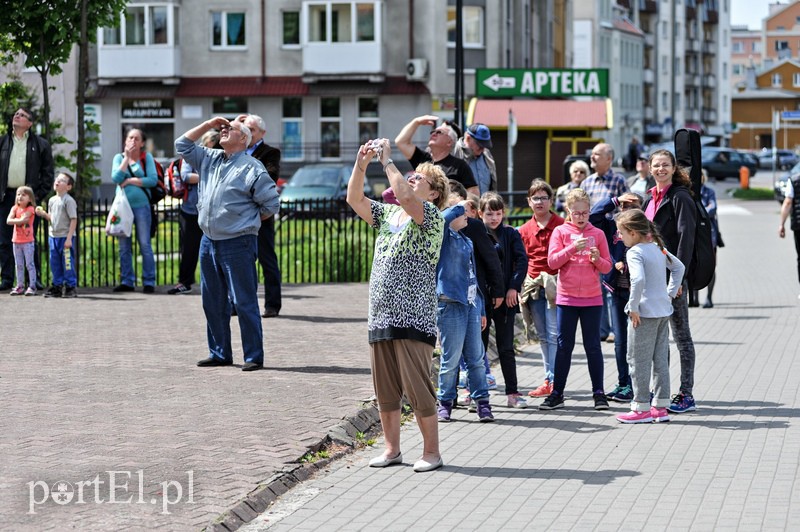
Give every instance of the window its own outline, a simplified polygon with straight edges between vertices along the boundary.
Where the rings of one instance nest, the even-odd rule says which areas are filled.
[[[668,93],[666,92],[662,92],[662,109],[666,111],[667,109],[668,111]]]
[[[775,50],[777,51],[784,50],[789,48],[789,44],[788,41],[777,41],[776,39],[775,44]]]
[[[246,46],[245,34],[246,35],[245,13],[239,12],[211,12],[211,47],[215,49],[238,48],[242,48]]]
[[[129,7],[125,14],[125,23],[126,45],[145,45],[145,35],[144,6],[138,6],[136,7]]]
[[[742,42],[740,41],[734,41],[732,45],[732,52],[735,53],[743,53],[744,51],[744,47]]]
[[[302,98],[291,97],[282,99],[282,121],[281,140],[282,156],[284,160],[303,160],[302,111]]]
[[[782,86],[782,75],[778,73],[776,73],[772,75],[772,87],[779,88]]]
[[[664,55],[663,57],[662,55],[662,65],[661,69],[663,73],[667,73],[668,65],[668,56]]]
[[[727,80],[728,78],[728,64],[727,62],[723,62],[722,65],[722,78],[723,80]]]
[[[282,42],[284,46],[300,46],[300,15],[299,11],[285,11],[282,13],[283,27],[283,40]]]
[[[800,73],[794,73],[793,76],[793,87],[800,87]]]
[[[214,98],[212,102],[212,111],[215,116],[217,115],[224,116],[227,118],[234,118],[239,115],[248,113],[247,98],[231,97],[221,97],[219,98]]]
[[[462,9],[462,17],[463,43],[464,47],[480,48],[484,46],[484,8],[479,6],[464,6]],[[456,10],[455,6],[448,6],[447,17],[448,46],[454,47],[456,42]]]
[[[368,140],[378,138],[378,97],[363,97],[358,99],[358,121],[359,143],[363,143]]]
[[[135,46],[174,45],[178,43],[178,7],[170,5],[154,5],[138,4],[127,8],[125,12],[120,15],[120,23],[118,27],[102,29],[102,37],[101,46]]]
[[[742,65],[738,64],[733,64],[732,67],[732,71],[733,75],[737,76],[742,75]]]
[[[340,158],[341,153],[340,148],[341,127],[340,108],[340,98],[321,98],[320,105],[320,154],[321,158]]]
[[[680,110],[681,106],[681,94],[679,93],[675,93],[673,94],[674,102],[674,110]]]
[[[760,53],[761,49],[761,45],[760,41],[753,41],[751,45],[751,51],[755,53]]]
[[[308,42],[346,43],[355,42],[375,42],[375,3],[341,2],[313,4],[308,6]]]

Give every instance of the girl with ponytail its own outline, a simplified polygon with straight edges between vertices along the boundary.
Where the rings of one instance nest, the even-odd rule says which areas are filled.
[[[630,319],[628,326],[628,360],[634,397],[631,403],[631,412],[616,416],[619,422],[626,423],[644,423],[669,421],[667,408],[670,404],[669,385],[669,319],[673,311],[672,300],[676,297],[683,278],[685,268],[683,263],[666,249],[664,242],[656,226],[638,208],[621,212],[615,219],[620,237],[628,249],[626,256],[630,277],[630,297],[625,309]],[[650,389],[651,373],[653,384],[654,398],[650,399]],[[667,269],[670,273],[668,284],[665,273]]]

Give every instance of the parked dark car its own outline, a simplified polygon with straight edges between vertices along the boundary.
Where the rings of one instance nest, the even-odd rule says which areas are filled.
[[[774,197],[779,203],[783,203],[786,192],[786,188],[791,185],[789,182],[792,177],[800,174],[800,161],[787,172],[778,177],[774,184]]]
[[[283,188],[280,195],[281,211],[314,211],[330,209],[339,201],[342,205],[346,198],[348,184],[353,167],[339,163],[315,163],[298,168]],[[373,196],[371,185],[365,180],[364,187],[364,193],[368,196]]]
[[[719,178],[724,179],[728,177],[739,178],[740,167],[744,166],[749,169],[751,177],[755,175],[757,169],[755,164],[741,153],[731,148],[705,147],[702,150],[701,162],[702,168],[706,170],[709,178]]]
[[[778,162],[777,169],[786,170],[791,168],[798,163],[800,159],[793,151],[784,149],[778,149],[777,154]],[[763,169],[773,169],[773,154],[772,149],[764,148],[759,155],[759,167]]]

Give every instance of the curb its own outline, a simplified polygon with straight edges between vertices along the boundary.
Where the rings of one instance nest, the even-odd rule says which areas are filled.
[[[256,487],[245,497],[212,521],[203,530],[210,532],[232,532],[254,519],[268,508],[276,499],[301,482],[305,481],[332,462],[350,454],[358,448],[357,433],[372,434],[380,431],[380,420],[377,406],[371,402],[354,414],[346,417],[339,423],[331,428],[323,439],[308,448],[311,453],[335,445],[343,448],[329,457],[312,463],[301,463],[289,465]]]

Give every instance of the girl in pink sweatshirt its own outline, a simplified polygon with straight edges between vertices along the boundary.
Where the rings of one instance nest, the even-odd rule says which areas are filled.
[[[568,216],[564,224],[555,228],[549,242],[548,265],[558,271],[557,292],[557,310],[558,344],[555,365],[553,391],[539,407],[540,411],[564,407],[563,395],[571,364],[572,352],[574,348],[577,325],[580,321],[591,381],[595,410],[609,409],[603,386],[603,376],[604,364],[600,339],[600,320],[602,308],[602,298],[600,275],[609,272],[612,266],[607,241],[603,232],[589,223],[590,199],[583,189],[573,189],[566,197],[566,211]]]

